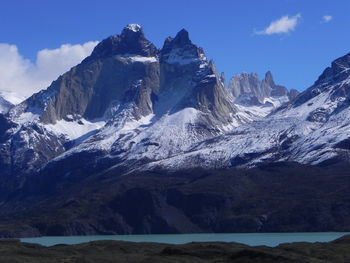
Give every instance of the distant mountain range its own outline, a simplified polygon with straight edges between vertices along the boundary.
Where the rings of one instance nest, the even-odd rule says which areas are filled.
[[[63,193],[56,188],[70,181],[83,187],[89,176],[124,175],[154,173],[168,174],[197,169],[212,171],[216,169],[258,169],[283,163],[293,164],[292,168],[299,171],[299,167],[309,167],[314,171],[323,166],[349,164],[350,157],[350,53],[336,60],[324,71],[315,84],[301,93],[275,84],[271,72],[267,72],[262,81],[256,74],[242,73],[230,79],[228,88],[223,74],[218,74],[213,62],[207,59],[203,50],[191,42],[187,31],[183,29],[174,38],[168,37],[160,50],[147,40],[141,27],[134,23],[125,27],[120,35],[114,35],[100,42],[89,57],[53,82],[47,89],[35,94],[18,105],[13,105],[0,98],[0,155],[1,181],[0,208],[16,213],[28,205],[27,200],[43,201],[38,196],[49,198]],[[198,226],[189,227],[190,231],[206,231]],[[96,229],[85,230],[81,233],[102,233]],[[166,228],[157,232],[185,231]],[[52,190],[47,180],[55,182]],[[77,234],[75,227],[69,234]],[[46,189],[37,188],[33,182]],[[121,199],[116,206],[123,206]],[[55,234],[63,234],[62,230]]]

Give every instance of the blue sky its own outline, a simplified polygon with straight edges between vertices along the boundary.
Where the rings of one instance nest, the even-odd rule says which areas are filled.
[[[119,33],[127,23],[137,23],[143,26],[147,38],[160,47],[167,36],[174,36],[180,29],[185,28],[189,31],[192,41],[205,49],[208,58],[214,59],[219,71],[224,71],[227,79],[235,74],[242,72],[257,72],[261,77],[267,70],[271,70],[277,83],[299,90],[303,90],[312,84],[323,70],[336,58],[350,52],[350,35],[348,31],[350,24],[350,1],[346,0],[325,1],[321,0],[219,0],[179,0],[175,1],[155,0],[142,1],[82,0],[62,0],[58,1],[36,0],[29,1],[5,0],[1,2],[0,15],[0,43],[16,45],[21,56],[35,63],[38,50],[59,48],[63,44],[81,44],[91,41],[99,41],[110,35]],[[296,23],[289,32],[271,34],[256,34],[268,28],[269,24],[287,15],[289,19],[296,18]]]

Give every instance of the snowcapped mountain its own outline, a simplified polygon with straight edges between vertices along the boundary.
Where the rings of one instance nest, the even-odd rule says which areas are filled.
[[[245,73],[239,74],[231,78],[228,87],[239,110],[239,114],[246,118],[249,121],[261,119],[285,103],[289,101],[298,95],[298,91],[293,89],[289,91],[283,86],[275,85],[272,74],[269,70],[265,75],[264,79],[261,81],[256,73]]]
[[[181,30],[174,38],[168,37],[159,50],[145,36],[143,30],[138,24],[126,25],[120,34],[108,37],[97,45],[90,56],[54,81],[49,87],[14,106],[0,99],[1,112],[0,117],[0,236],[123,234],[210,232],[348,231],[348,206],[339,206],[339,202],[346,204],[348,198],[346,186],[350,156],[350,54],[335,60],[311,87],[300,94],[275,84],[269,71],[261,81],[256,74],[243,73],[233,77],[227,88],[223,74],[219,76],[213,62],[208,60],[203,49],[192,43],[186,30]]]
[[[203,49],[192,43],[186,30],[181,30],[174,38],[168,37],[159,51],[145,36],[140,25],[132,24],[125,27],[120,35],[114,35],[100,42],[89,57],[53,82],[50,87],[32,96],[20,104],[12,107],[6,115],[0,115],[0,166],[5,176],[39,173],[69,175],[98,172],[114,168],[122,172],[160,168],[175,169],[198,167],[210,168],[240,166],[249,167],[268,162],[287,161],[315,164],[339,160],[349,161],[349,128],[349,55],[335,61],[308,90],[298,95],[296,91],[289,91],[283,86],[276,85],[269,71],[261,81],[255,74],[241,74],[232,78],[229,87],[225,86],[224,76],[218,76],[214,63],[206,58]]]
[[[267,117],[257,121],[242,125],[233,129],[225,134],[202,142],[194,146],[190,151],[167,160],[161,160],[147,167],[166,167],[170,169],[178,169],[182,167],[250,167],[266,163],[285,161],[314,165],[318,164],[325,165],[340,162],[350,162],[350,107],[350,53],[332,62],[331,66],[324,71],[315,84]]]
[[[145,38],[142,28],[137,25],[127,25],[120,35],[111,36],[99,43],[89,57],[53,82],[49,88],[34,95],[12,109],[7,115],[7,120],[12,128],[6,132],[6,140],[1,145],[3,153],[12,152],[12,158],[7,155],[0,159],[9,171],[26,171],[31,173],[40,169],[52,160],[63,160],[73,155],[87,152],[114,159],[121,153],[126,153],[131,147],[145,158],[164,158],[183,152],[194,143],[210,138],[244,122],[235,115],[237,109],[230,98],[228,90],[217,74],[213,62],[207,60],[203,50],[192,43],[186,30],[182,30],[173,38],[167,38],[162,49],[158,50],[152,43]],[[10,161],[15,156],[15,162]]]

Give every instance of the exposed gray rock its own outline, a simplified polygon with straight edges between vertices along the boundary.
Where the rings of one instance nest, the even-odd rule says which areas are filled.
[[[296,89],[292,89],[289,91],[288,98],[289,96],[289,100],[293,100],[294,99],[300,94],[299,91],[295,90]]]
[[[229,88],[231,91],[235,101],[239,98],[241,98],[242,102],[244,102],[248,104],[259,104],[263,96],[262,95],[260,90],[261,82],[258,77],[255,73],[250,74],[246,73],[242,73],[231,78],[229,85]]]
[[[41,117],[41,121],[45,123],[53,123],[69,115],[77,115],[85,118],[91,120],[103,117],[106,112],[112,104],[119,104],[121,109],[131,102],[133,110],[133,115],[137,119],[152,112],[151,94],[159,89],[159,64],[156,55],[156,49],[149,41],[145,39],[142,30],[135,32],[126,27],[123,31],[121,35],[113,36],[102,41],[94,50],[91,56],[55,81],[48,90],[44,92],[53,94],[46,104]],[[34,95],[27,103],[30,105],[38,100],[38,95]]]

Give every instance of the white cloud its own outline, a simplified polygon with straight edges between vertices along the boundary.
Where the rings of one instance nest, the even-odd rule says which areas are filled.
[[[284,16],[281,17],[281,18],[270,23],[270,25],[263,30],[261,31],[256,32],[256,34],[264,35],[281,34],[290,32],[294,30],[301,18],[301,14],[297,14],[297,15],[289,17],[288,15]]]
[[[322,18],[323,22],[325,23],[329,22],[334,18],[330,15],[324,15]]]
[[[94,42],[90,41],[81,45],[74,45],[66,44],[56,49],[45,49],[38,52],[35,63],[32,62],[22,57],[15,45],[11,45],[4,43],[0,43],[0,92],[5,98],[13,103],[18,103],[32,94],[48,87],[52,81],[75,65],[79,63],[90,54],[98,42]]]

